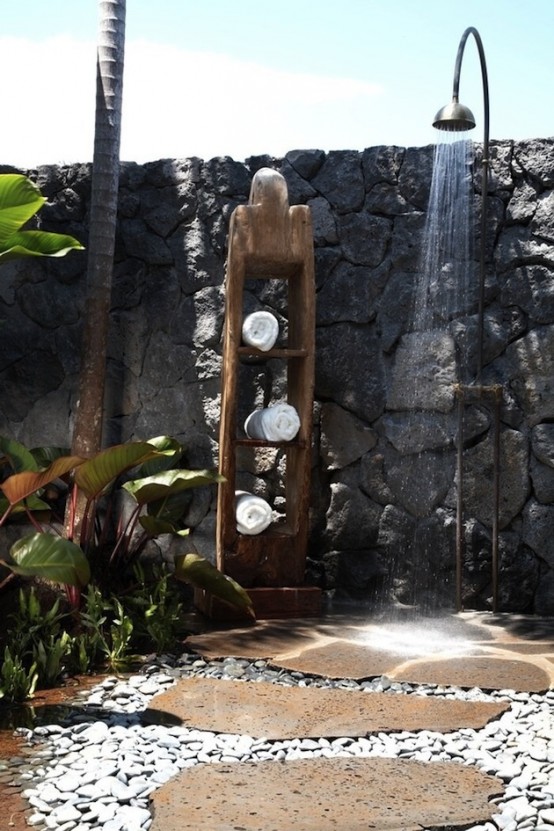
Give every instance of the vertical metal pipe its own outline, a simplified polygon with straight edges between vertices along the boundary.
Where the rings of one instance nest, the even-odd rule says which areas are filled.
[[[479,260],[479,281],[478,314],[477,361],[476,380],[477,384],[481,384],[481,378],[483,365],[484,317],[485,293],[485,281],[486,271],[485,264],[486,258],[487,204],[488,182],[488,173],[489,161],[484,154],[489,152],[484,145],[483,150],[481,189],[480,245]]]
[[[462,576],[464,553],[463,512],[463,428],[464,403],[463,390],[460,384],[456,384],[456,389],[458,400],[457,456],[457,501],[456,524],[456,608],[458,612],[463,611],[462,588]]]
[[[492,522],[492,603],[494,612],[498,611],[498,593],[499,559],[498,555],[499,515],[500,480],[500,412],[502,393],[502,388],[498,384],[494,389],[494,422],[493,467],[493,499]]]

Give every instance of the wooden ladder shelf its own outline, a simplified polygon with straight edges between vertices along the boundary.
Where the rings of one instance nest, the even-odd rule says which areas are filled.
[[[222,396],[219,447],[219,469],[226,481],[219,485],[217,523],[217,564],[219,569],[242,584],[251,595],[257,617],[285,617],[318,614],[321,602],[321,590],[304,585],[309,526],[311,446],[315,351],[315,294],[313,237],[310,209],[306,206],[289,206],[287,187],[283,175],[265,167],[254,175],[248,204],[236,208],[231,217],[226,282],[226,310],[222,378]],[[247,438],[237,420],[237,401],[240,394],[239,371],[241,359],[279,359],[286,362],[287,384],[287,402],[295,408],[300,420],[300,431],[291,442],[271,442]],[[283,447],[286,455],[285,491],[286,512],[284,522],[273,523],[259,535],[244,535],[237,532],[235,500],[238,449],[245,447]],[[286,344],[263,352],[253,347],[241,345],[242,325],[244,317],[243,296],[246,280],[274,279],[287,281],[288,336]]]

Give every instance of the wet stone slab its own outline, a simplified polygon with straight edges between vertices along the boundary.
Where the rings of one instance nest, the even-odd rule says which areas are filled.
[[[380,650],[346,641],[338,641],[304,650],[301,654],[277,655],[272,660],[273,665],[291,670],[295,670],[307,674],[320,675],[331,679],[348,678],[359,680],[389,674],[395,669],[399,661],[398,656],[391,655],[388,651]]]
[[[523,655],[547,655],[554,656],[554,642],[541,640],[540,642],[499,642],[498,647],[504,650]]]
[[[229,631],[210,632],[189,638],[187,642],[190,648],[209,659],[224,656],[270,659],[275,666],[330,678],[364,679],[386,675],[392,678],[413,683],[444,684],[468,688],[511,689],[521,692],[543,692],[554,684],[552,665],[552,624],[543,620],[514,620],[510,617],[469,614],[441,618],[407,621],[371,621],[348,617],[330,618],[314,621],[268,621]]]
[[[465,828],[473,824],[487,821],[493,814],[489,799],[504,792],[500,780],[459,764],[446,762],[425,763],[401,759],[333,758],[274,762],[199,765],[184,771],[152,795],[154,815],[151,831],[197,831],[201,828],[205,831],[282,831],[293,828],[297,831],[366,831],[371,828],[383,831],[421,831],[422,827],[445,828]]]
[[[518,656],[502,657],[498,649],[492,649],[488,652],[481,646],[469,646],[463,656],[438,656],[430,660],[427,656],[408,659],[392,651],[374,649],[365,645],[338,641],[302,651],[299,655],[283,656],[278,655],[271,661],[274,665],[288,669],[331,678],[350,678],[358,680],[387,674],[393,680],[415,683],[456,686],[465,688],[478,687],[484,689],[510,689],[527,692],[544,692],[551,687],[551,675],[539,666],[526,659],[518,660]]]
[[[479,729],[509,708],[509,702],[479,702],[412,695],[404,695],[332,689],[289,687],[262,682],[254,684],[205,678],[190,678],[178,681],[176,685],[155,698],[142,717],[149,722],[180,723],[193,728],[217,732],[242,734],[276,740],[297,737],[355,737],[377,732],[427,730],[444,732],[465,727]]]
[[[512,660],[489,655],[484,657],[470,656],[441,660],[426,661],[422,660],[400,668],[391,674],[393,679],[415,683],[427,683],[458,686],[470,688],[476,686],[486,690],[491,689],[511,689],[522,692],[545,692],[550,688],[551,678],[542,668],[524,660]]]
[[[258,622],[254,625],[228,630],[221,630],[187,637],[187,647],[209,659],[213,659],[233,655],[248,658],[270,658],[277,654],[292,652],[299,653],[321,641],[336,640],[336,625],[324,624],[318,621],[286,621]],[[356,628],[341,623],[341,636],[347,639],[355,637],[357,633]]]

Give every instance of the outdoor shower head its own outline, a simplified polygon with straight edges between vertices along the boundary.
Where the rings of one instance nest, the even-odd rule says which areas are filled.
[[[486,218],[486,209],[488,189],[489,143],[489,101],[488,78],[483,44],[478,31],[473,27],[468,27],[463,33],[459,44],[455,63],[451,102],[438,111],[432,125],[441,131],[464,132],[472,129],[477,125],[472,112],[465,106],[459,103],[460,78],[463,54],[468,37],[472,35],[475,40],[480,60],[483,95],[483,142],[481,166],[482,170],[481,199],[481,222],[479,268],[479,291],[477,364],[476,381],[480,383],[483,360],[484,290],[485,278],[485,246],[487,237]]]
[[[469,108],[459,103],[455,96],[451,103],[441,108],[437,113],[433,122],[433,127],[442,131],[459,132],[467,131],[474,128],[476,124],[474,116]]]

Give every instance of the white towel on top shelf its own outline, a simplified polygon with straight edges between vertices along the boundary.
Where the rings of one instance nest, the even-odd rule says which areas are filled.
[[[245,421],[244,428],[246,433],[249,438],[271,441],[293,441],[300,428],[300,420],[296,408],[286,403],[279,403],[269,407],[252,412]]]
[[[243,322],[242,329],[242,338],[244,343],[257,348],[263,351],[268,351],[273,347],[277,339],[279,331],[278,322],[274,315],[266,311],[256,311],[246,316]]]
[[[273,513],[270,505],[262,498],[253,494],[243,491],[235,491],[235,505],[237,529],[239,533],[249,535],[255,535],[260,533],[266,529],[271,523],[273,519]]]

